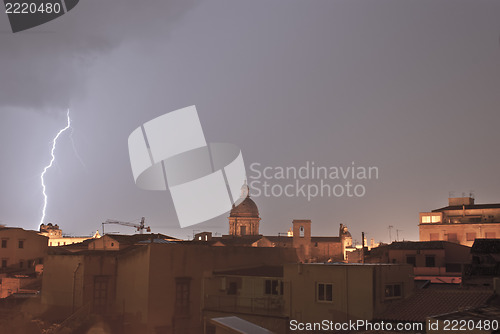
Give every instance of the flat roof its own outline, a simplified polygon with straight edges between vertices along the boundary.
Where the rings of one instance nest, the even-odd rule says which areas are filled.
[[[500,203],[494,203],[492,204],[482,204],[464,205],[460,205],[448,206],[433,210],[431,211],[434,212],[438,212],[450,210],[463,210],[465,206],[465,210],[478,209],[496,209],[500,208]]]

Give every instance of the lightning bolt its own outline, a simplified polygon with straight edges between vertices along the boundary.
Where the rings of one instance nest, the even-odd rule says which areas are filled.
[[[60,137],[60,135],[71,127],[71,122],[69,114],[69,110],[68,108],[67,115],[67,123],[65,127],[60,130],[54,138],[52,142],[51,154],[51,158],[50,162],[43,170],[40,177],[41,179],[42,191],[44,199],[44,202],[42,211],[42,215],[41,219],[40,224],[43,224],[45,219],[46,213],[47,202],[48,198],[46,192],[46,186],[44,181],[44,177],[47,171],[47,170],[51,168],[55,159],[55,154],[54,154],[58,138]]]

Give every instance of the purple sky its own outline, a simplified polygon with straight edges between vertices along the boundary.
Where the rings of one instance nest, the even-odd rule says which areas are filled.
[[[301,167],[309,160],[320,166],[378,166],[379,179],[363,182],[367,193],[361,198],[318,197],[313,199],[278,197],[254,197],[262,215],[261,233],[271,235],[287,231],[293,219],[312,219],[313,235],[337,235],[339,223],[346,224],[358,241],[363,230],[370,239],[389,241],[388,225],[400,230],[399,239],[418,240],[418,213],[447,205],[448,194],[474,191],[478,203],[500,202],[500,164],[498,130],[500,122],[500,1],[399,1],[185,1],[131,1],[109,2],[85,0],[66,15],[29,31],[11,34],[6,15],[0,15],[0,188],[0,224],[38,229],[43,204],[39,175],[50,159],[50,140],[65,123],[65,108],[71,107],[75,153],[68,133],[59,138],[56,164],[47,174],[47,221],[59,224],[65,234],[86,235],[99,228],[105,219],[136,220],[143,216],[154,231],[185,238],[197,230],[228,233],[227,214],[202,224],[180,229],[169,192],[147,192],[134,186],[126,144],[129,135],[136,127],[164,113],[195,104],[208,142],[229,142],[241,147],[247,168],[256,161],[263,166]],[[131,228],[109,227],[113,231],[132,233]]]

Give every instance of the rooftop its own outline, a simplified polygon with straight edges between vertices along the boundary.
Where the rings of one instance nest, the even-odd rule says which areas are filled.
[[[259,213],[258,208],[256,204],[250,197],[246,197],[241,203],[231,209],[230,213],[230,217],[246,217],[257,218],[259,217]]]
[[[500,254],[500,239],[476,239],[471,249],[471,253],[484,253],[488,254],[492,253],[496,254]]]
[[[431,211],[434,212],[438,212],[450,210],[463,210],[465,207],[465,210],[480,209],[496,209],[500,208],[500,203],[496,203],[492,204],[482,204],[462,205],[458,205],[448,206],[441,208],[433,210]]]
[[[474,320],[478,321],[481,320],[485,320],[500,319],[500,307],[493,305],[486,306],[482,306],[478,307],[446,314],[431,317],[434,319],[441,320],[447,319],[450,320],[456,319],[459,320]]]
[[[443,289],[425,288],[417,291],[413,295],[406,299],[393,303],[387,310],[376,318],[380,320],[393,321],[405,321],[424,322],[427,317],[454,312],[458,310],[468,309],[485,305],[488,300],[493,294],[492,290],[476,289],[471,289],[449,288]]]
[[[157,233],[153,233],[149,234],[138,234],[130,235],[108,234],[103,235],[111,238],[122,244],[130,244],[128,245],[135,244],[141,242],[154,240],[156,239],[160,239],[172,241],[178,240],[179,239],[173,237]]]
[[[452,244],[456,245],[458,244],[447,241],[404,241],[400,242],[394,242],[390,244],[384,246],[393,249],[401,249],[410,250],[431,249],[444,249],[447,244]],[[460,245],[466,247],[466,246]]]

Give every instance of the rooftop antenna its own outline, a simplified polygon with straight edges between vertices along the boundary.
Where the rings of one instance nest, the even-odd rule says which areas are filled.
[[[390,238],[389,243],[392,243],[392,236],[391,232],[394,227],[391,225],[388,226],[389,232],[389,236]]]
[[[399,232],[401,231],[402,233],[403,230],[396,229],[397,235],[397,240],[399,243]]]
[[[454,198],[455,196],[455,192],[453,191],[449,191],[449,198]]]
[[[470,198],[475,199],[475,197],[474,190],[470,190],[469,195]]]

